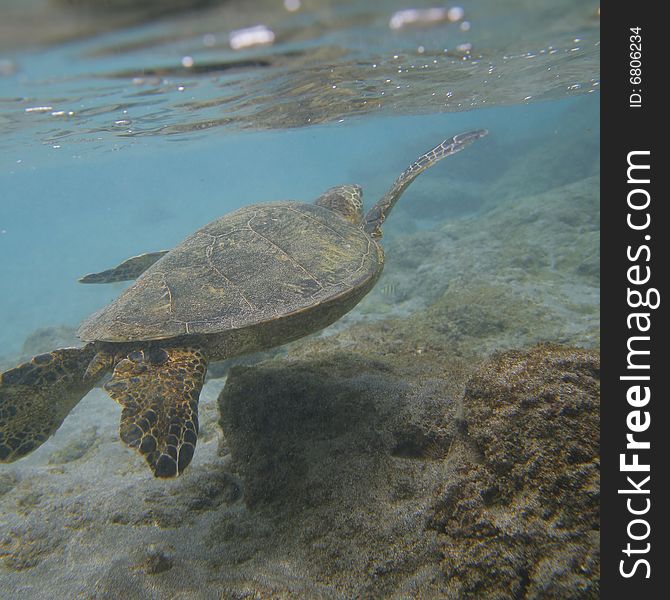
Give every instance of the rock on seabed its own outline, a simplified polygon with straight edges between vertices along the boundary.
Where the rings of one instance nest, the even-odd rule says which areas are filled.
[[[598,594],[599,555],[598,438],[599,358],[594,351],[542,344],[528,351],[510,351],[493,356],[468,381],[463,396],[455,394],[448,363],[441,377],[414,379],[391,361],[339,354],[233,370],[220,399],[222,423],[233,456],[233,469],[244,481],[244,501],[256,520],[265,524],[269,546],[245,556],[246,569],[257,576],[271,564],[292,564],[298,579],[314,582],[313,594],[333,591],[332,597],[523,598],[595,598]],[[294,598],[287,581],[257,588],[260,593]],[[423,360],[428,372],[436,367]],[[282,540],[274,548],[269,540]]]

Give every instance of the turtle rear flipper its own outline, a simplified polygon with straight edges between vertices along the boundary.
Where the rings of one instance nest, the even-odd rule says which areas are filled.
[[[381,226],[388,215],[409,185],[424,171],[434,165],[439,161],[460,151],[476,140],[487,135],[489,130],[480,129],[459,134],[443,141],[437,146],[421,156],[404,171],[395,181],[391,187],[381,199],[369,210],[364,219],[363,229],[374,238],[382,238]]]
[[[129,446],[136,449],[145,457],[156,477],[173,477],[181,474],[191,461],[196,445],[198,430],[197,406],[207,367],[207,358],[198,348],[150,346],[144,349],[133,351],[117,363],[112,379],[104,386],[110,396],[123,407],[120,428],[120,437]]]
[[[132,280],[136,279],[140,275],[150,267],[163,256],[169,252],[169,250],[147,253],[132,257],[124,261],[115,267],[98,273],[87,274],[78,280],[81,283],[108,283]]]
[[[67,348],[36,356],[29,361],[0,375],[0,462],[11,462],[28,454],[45,442],[58,428],[72,409],[93,387],[102,373],[100,369],[86,371],[96,353],[93,343],[81,348]]]

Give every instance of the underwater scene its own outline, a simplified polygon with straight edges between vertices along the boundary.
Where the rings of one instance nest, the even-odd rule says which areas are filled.
[[[475,0],[443,4],[428,0],[360,2],[349,0],[32,0],[24,4],[0,0],[0,533],[0,599],[567,599],[599,597],[600,179],[599,3],[588,0]]]

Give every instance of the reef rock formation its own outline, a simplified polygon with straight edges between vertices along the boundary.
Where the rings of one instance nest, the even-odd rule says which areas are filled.
[[[569,598],[598,597],[598,424],[599,364],[596,352],[541,344],[528,352],[513,351],[497,355],[468,381],[464,397],[453,393],[465,371],[458,365],[452,378],[446,363],[441,376],[414,379],[392,360],[371,360],[341,353],[232,370],[220,400],[222,424],[233,458],[233,467],[244,483],[244,498],[249,511],[245,527],[265,529],[267,539],[282,541],[245,555],[245,572],[267,573],[268,565],[289,565],[299,581],[312,581],[311,593],[324,597],[366,597],[515,598]],[[294,597],[288,582],[264,580],[257,593]],[[228,588],[241,594],[240,579]],[[437,367],[419,359],[434,376]]]
[[[481,459],[465,466],[458,480],[445,485],[435,516],[437,525],[447,536],[443,565],[450,597],[569,598],[598,597],[599,558],[599,359],[595,352],[550,346],[539,346],[529,352],[510,351],[494,357],[468,383],[463,403],[469,439],[480,453]]]

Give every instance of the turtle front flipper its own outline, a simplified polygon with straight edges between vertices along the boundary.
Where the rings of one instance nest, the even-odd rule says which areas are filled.
[[[147,253],[132,257],[124,261],[115,267],[98,273],[87,274],[78,280],[81,283],[108,283],[132,280],[136,279],[140,275],[150,267],[163,256],[170,251],[166,250],[151,253]]]
[[[81,348],[67,348],[36,356],[29,361],[0,374],[0,462],[11,462],[28,454],[45,442],[58,428],[72,409],[93,387],[104,371],[104,361],[96,361],[98,368],[89,369],[89,365],[98,355],[93,343]]]
[[[196,445],[198,430],[197,407],[207,368],[207,358],[199,349],[184,347],[161,347],[157,345],[131,352],[117,363],[111,380],[105,385],[105,389],[113,399],[123,407],[120,428],[120,437],[129,446],[136,449],[145,457],[156,477],[173,477],[181,474],[191,461]]]

